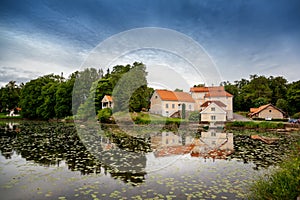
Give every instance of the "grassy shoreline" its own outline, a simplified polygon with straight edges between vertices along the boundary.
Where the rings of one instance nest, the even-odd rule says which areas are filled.
[[[286,159],[280,164],[278,168],[274,170],[270,173],[262,176],[250,186],[250,190],[249,199],[272,199],[276,200],[287,199],[295,199],[300,196],[300,146],[298,141],[292,156]]]

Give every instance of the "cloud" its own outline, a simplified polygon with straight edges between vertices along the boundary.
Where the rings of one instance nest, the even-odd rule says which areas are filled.
[[[201,44],[217,65],[223,80],[233,81],[257,73],[282,74],[289,80],[297,79],[295,71],[299,68],[300,24],[300,10],[299,1],[295,0],[273,2],[256,0],[247,2],[241,1],[234,1],[230,5],[225,1],[212,2],[208,1],[175,1],[171,3],[167,1],[153,1],[147,3],[133,0],[129,2],[119,1],[60,1],[56,0],[50,1],[34,1],[30,0],[14,1],[4,1],[0,8],[0,66],[29,70],[34,74],[41,75],[52,72],[57,73],[63,72],[68,74],[78,69],[92,48],[102,41],[117,33],[134,28],[149,27],[161,27],[173,29],[187,35]],[[30,77],[28,73],[25,77]]]
[[[0,70],[0,86],[4,86],[5,85],[10,81],[15,81],[18,83],[20,83],[28,81],[28,79],[34,78],[34,77],[39,75],[32,73],[32,71],[29,71],[16,68],[8,67],[2,67],[1,65]]]
[[[64,72],[64,74],[69,74],[79,68],[86,55],[85,51],[73,45],[71,45],[64,41],[55,40],[38,34],[28,35],[21,32],[17,32],[12,30],[2,29],[0,32],[1,37],[0,42],[0,63],[1,69],[4,73],[1,77],[1,82],[8,80],[12,80],[18,76],[22,81],[30,80],[38,75],[43,75],[51,73],[59,73]],[[17,75],[22,73],[22,76]]]

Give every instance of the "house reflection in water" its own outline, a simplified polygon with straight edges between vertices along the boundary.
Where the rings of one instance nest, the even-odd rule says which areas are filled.
[[[217,129],[210,129],[206,132],[201,132],[201,136],[198,138],[188,135],[182,135],[184,136],[177,135],[172,132],[162,132],[161,134],[157,135],[151,137],[151,147],[153,150],[155,157],[160,157],[176,155],[180,155],[189,154],[193,157],[200,157],[218,159],[225,159],[226,157],[234,152],[233,139],[233,133],[225,133],[221,132]]]
[[[226,157],[234,152],[233,138],[233,134],[231,133],[218,132],[218,129],[210,129],[206,132],[201,132],[201,136],[199,139],[195,139],[194,144],[195,142],[195,146],[191,152],[191,156],[195,157],[199,157],[200,156],[206,158],[221,159],[225,159]]]
[[[169,132],[166,131],[151,137],[151,150],[152,148],[155,156],[156,157],[161,157],[175,155],[180,155],[189,153],[193,148],[194,146],[193,142],[194,138],[190,136],[181,136],[177,135],[172,132],[168,131]]]

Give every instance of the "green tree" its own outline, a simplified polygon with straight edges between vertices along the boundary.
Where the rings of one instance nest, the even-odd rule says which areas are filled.
[[[277,100],[281,99],[285,99],[286,98],[287,88],[287,80],[285,78],[278,76],[280,77],[275,77],[271,76],[268,78],[269,82],[269,86],[272,91],[271,103],[275,105],[277,101]]]
[[[46,85],[42,87],[41,96],[37,98],[39,98],[43,103],[36,109],[37,116],[40,118],[47,119],[55,118],[56,116],[55,110],[56,100],[56,94],[59,83],[57,79],[56,81],[50,82],[46,84]]]
[[[176,88],[174,91],[177,92],[183,92],[183,90],[181,89]]]
[[[225,91],[226,91],[233,95],[233,107],[234,111],[239,111],[243,109],[242,106],[242,99],[240,94],[240,90],[237,85],[234,85],[228,82],[227,83],[223,83]]]
[[[76,78],[76,80],[74,84],[72,98],[72,111],[75,116],[77,113],[77,111],[80,105],[84,103],[88,97],[91,90],[91,87],[94,82],[100,80],[98,79],[102,78],[103,74],[102,70],[97,70],[94,68],[86,68],[85,70],[78,72],[77,71],[74,75]]]
[[[288,85],[287,94],[287,99],[289,106],[289,114],[292,115],[300,111],[300,80],[296,82],[294,82]]]
[[[58,86],[55,96],[56,100],[56,103],[54,108],[55,110],[55,114],[57,118],[62,118],[73,115],[72,114],[72,93],[75,80],[76,76],[76,72],[72,74],[71,75],[67,81],[63,82]]]
[[[94,105],[95,105],[95,92],[97,87],[98,81],[96,81],[92,84],[89,94],[88,92],[89,96],[86,99],[84,103],[80,104],[76,115],[77,119],[84,120],[94,119],[94,118],[97,114],[97,112]]]
[[[288,112],[288,104],[287,100],[283,99],[278,99],[276,103],[276,107],[277,107],[283,111],[286,112]]]
[[[249,83],[245,85],[241,88],[241,94],[243,98],[242,108],[246,111],[250,109],[248,108],[255,107],[260,104],[263,103],[267,103],[271,102],[272,92],[272,91],[269,87],[269,83],[268,79],[264,76],[251,75],[250,78],[251,79]]]
[[[146,76],[147,74],[145,65],[141,63],[137,63],[135,62],[132,67],[129,67],[130,70],[126,73],[124,73],[120,79],[120,75],[119,78],[113,91],[114,103],[114,109],[113,107],[114,112],[123,111],[127,111],[138,110],[145,105],[145,102],[147,98],[144,98],[144,94],[143,93],[147,87],[147,83]],[[128,67],[128,66],[129,65],[125,66],[125,71],[127,71]],[[130,100],[132,100],[131,102],[130,104]],[[123,69],[122,72],[124,71]]]
[[[19,106],[19,102],[20,96],[21,87],[17,85],[15,81],[10,81],[10,82],[0,89],[0,111],[3,110],[10,110],[15,108]]]
[[[46,75],[30,81],[25,84],[21,91],[20,100],[20,106],[22,109],[22,116],[28,118],[48,118],[48,113],[46,113],[49,108],[47,108],[47,104],[48,104],[54,107],[53,101],[49,99],[54,98],[55,100],[55,87],[53,84],[59,83],[61,77],[57,75],[49,74],[51,75]],[[53,116],[53,115],[52,111],[49,115]]]
[[[95,106],[96,110],[98,110],[102,109],[102,105],[101,101],[105,95],[111,95],[112,93],[113,88],[113,84],[111,83],[111,79],[109,78],[101,78],[103,79],[99,80],[96,90],[95,99]]]

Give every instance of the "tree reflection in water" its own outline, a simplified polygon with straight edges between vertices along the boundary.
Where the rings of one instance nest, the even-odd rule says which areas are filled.
[[[217,129],[210,129],[199,134],[179,133],[168,131],[153,133],[144,138],[139,138],[123,134],[119,135],[111,132],[100,134],[96,132],[90,132],[84,136],[89,138],[79,138],[77,134],[76,129],[73,124],[53,123],[45,123],[23,122],[19,124],[13,123],[0,125],[0,149],[2,156],[10,160],[14,152],[29,161],[33,161],[41,165],[46,166],[66,164],[71,171],[80,171],[82,175],[94,173],[97,174],[102,173],[109,174],[113,177],[135,185],[139,184],[145,181],[146,171],[147,155],[153,153],[155,159],[162,157],[182,155],[188,155],[192,158],[200,157],[218,159],[235,159],[245,162],[253,162],[256,169],[269,166],[281,161],[286,153],[288,153],[289,146],[295,139],[282,135],[276,143],[270,145],[258,140],[252,140],[250,136],[228,133],[224,133]],[[82,140],[88,140],[90,146],[97,154],[91,153],[83,143]]]

